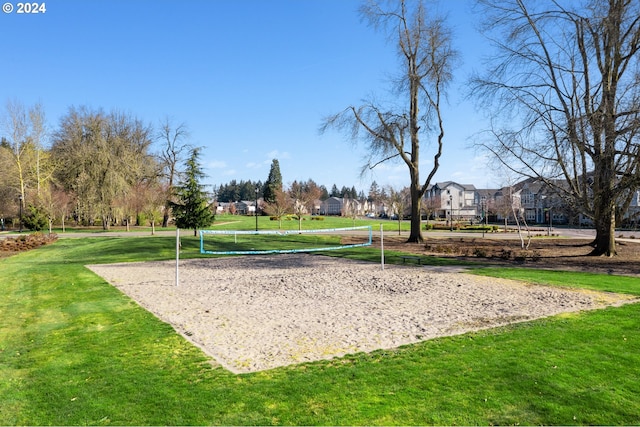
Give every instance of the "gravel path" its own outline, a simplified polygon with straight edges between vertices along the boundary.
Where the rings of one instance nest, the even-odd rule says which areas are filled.
[[[554,288],[452,272],[435,272],[428,266],[386,266],[384,271],[378,265],[316,255],[293,254],[289,255],[234,257],[180,261],[180,284],[175,286],[175,261],[92,265],[88,267],[162,320],[169,323],[180,333],[234,373],[254,372],[302,362],[333,358],[347,354],[395,347],[436,337],[456,334],[573,311],[594,309],[636,301],[629,296]]]

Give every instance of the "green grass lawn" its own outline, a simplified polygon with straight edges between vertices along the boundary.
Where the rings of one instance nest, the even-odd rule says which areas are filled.
[[[329,228],[341,228],[371,225],[374,232],[379,232],[381,224],[386,232],[397,234],[399,228],[404,234],[410,230],[410,221],[401,221],[400,224],[395,220],[360,218],[355,219],[337,216],[324,216],[320,217],[304,216],[300,226],[305,230]],[[251,216],[224,214],[226,215],[217,215],[215,221],[208,229],[233,230],[255,230],[255,217]],[[297,219],[282,219],[281,224],[276,220],[272,220],[267,216],[258,216],[258,230],[298,230],[299,226]],[[66,226],[66,232],[103,232],[102,227],[80,227]],[[151,227],[145,226],[136,227],[132,226],[130,231],[143,231],[151,233]],[[63,236],[64,234],[60,228],[56,228],[52,231]],[[124,231],[125,227],[112,227],[112,230]],[[176,230],[172,227],[165,229],[156,226],[156,230]],[[188,234],[188,230],[184,230],[182,234]]]
[[[542,424],[640,424],[640,304],[565,315],[453,337],[441,338],[399,348],[237,376],[210,363],[206,356],[163,323],[83,266],[87,264],[174,258],[175,237],[109,238],[63,239],[52,245],[0,260],[0,425],[209,425],[213,424],[252,425],[287,424],[291,425]],[[517,269],[478,269],[478,273],[640,295],[640,280],[613,276],[545,272]],[[379,252],[373,247],[340,252],[345,256],[379,262]],[[198,257],[199,239],[184,235],[182,258]],[[390,263],[398,253],[388,254]]]
[[[350,227],[371,225],[374,231],[379,231],[381,224],[384,228],[385,232],[397,232],[399,225],[398,220],[392,220],[361,218],[351,218],[336,216],[322,216],[318,217],[304,216],[301,225],[302,229],[343,228]],[[227,229],[250,230],[255,229],[255,217],[248,216],[228,215],[219,215],[210,229]],[[272,220],[267,216],[258,216],[258,226],[260,230],[278,229],[289,230],[297,230],[300,224],[297,219],[283,219],[280,224],[277,220]],[[400,221],[400,227],[401,231],[408,232],[410,229],[410,221]]]

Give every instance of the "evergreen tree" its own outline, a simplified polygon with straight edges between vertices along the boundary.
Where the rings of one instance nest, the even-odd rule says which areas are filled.
[[[379,200],[380,196],[380,189],[376,181],[373,181],[370,187],[368,199],[368,201],[372,202],[376,202]]]
[[[261,181],[254,182],[250,180],[248,181],[241,180],[241,181],[232,180],[230,183],[219,185],[217,192],[217,200],[220,202],[232,202],[254,200],[256,193],[255,191],[257,187],[260,194],[262,192],[264,187]]]
[[[211,225],[213,223],[215,216],[209,205],[204,187],[199,181],[205,176],[199,163],[200,149],[194,148],[185,164],[185,170],[184,179],[176,189],[176,194],[177,202],[172,203],[172,207],[175,217],[176,227],[181,228],[194,230],[194,236],[197,235],[197,229]]]
[[[279,165],[279,161],[277,159],[273,159],[267,181],[265,182],[263,194],[264,201],[268,203],[275,203],[277,193],[282,191],[282,178]]]
[[[341,191],[340,189],[339,197],[344,198],[350,198],[350,191],[346,186],[342,186]]]
[[[246,200],[244,201],[254,200],[256,193],[256,187],[260,190],[262,185],[259,181],[255,183],[250,180],[248,181],[241,181],[239,186],[240,200]]]
[[[323,201],[329,198],[329,193],[325,185],[320,185],[321,194],[320,199],[321,200]]]
[[[227,189],[227,201],[229,202],[240,201],[241,199],[240,197],[239,186],[236,180],[233,180],[228,184]]]
[[[333,184],[332,189],[331,187],[330,197],[341,197],[341,195],[338,189],[336,184]]]
[[[355,187],[356,186],[352,186],[351,190],[350,191],[350,198],[354,200],[357,200],[358,196],[358,193]]]

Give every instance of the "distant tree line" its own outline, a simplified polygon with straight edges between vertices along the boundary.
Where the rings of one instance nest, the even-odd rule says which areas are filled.
[[[258,194],[261,198],[264,190],[264,184],[260,181],[255,182],[250,180],[246,181],[242,180],[239,181],[233,180],[228,183],[214,187],[214,192],[217,202],[234,202],[246,200],[254,200],[256,197],[256,189],[258,189]]]
[[[258,197],[268,199],[266,194],[267,182],[257,181],[231,180],[230,182],[217,186],[214,191],[218,202],[235,202],[243,200],[254,200],[256,196],[256,187],[258,190]],[[325,200],[331,197],[335,197],[353,199],[366,199],[367,197],[362,191],[358,192],[355,187],[350,187],[342,186],[339,190],[335,183],[331,188],[330,192],[326,186],[317,184],[311,178],[306,183],[311,183],[317,186],[320,190],[320,195],[319,200]]]

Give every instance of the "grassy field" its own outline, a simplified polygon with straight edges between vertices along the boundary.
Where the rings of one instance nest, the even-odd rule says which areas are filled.
[[[381,224],[386,232],[398,232],[398,228],[405,233],[410,230],[410,221],[403,221],[361,218],[355,219],[335,216],[317,217],[306,216],[301,223],[301,228],[305,230],[328,228],[339,228],[371,225],[374,231],[379,231]],[[216,221],[207,229],[216,230],[255,230],[255,217],[251,216],[229,215],[216,215]],[[290,217],[281,221],[272,220],[267,216],[258,216],[258,230],[298,230],[300,225],[297,219]],[[64,229],[68,232],[104,232],[108,235],[109,231],[103,231],[101,227],[78,227],[68,226]],[[130,227],[130,231],[143,231],[151,234],[151,227],[146,226]],[[123,231],[125,227],[112,227],[111,231]],[[53,228],[53,232],[64,235],[60,228]],[[164,229],[156,226],[156,230],[176,230],[171,227]]]
[[[86,268],[85,264],[174,258],[175,237],[65,238],[50,246],[0,260],[0,425],[172,425],[213,424],[254,425],[287,424],[291,425],[506,424],[619,425],[640,424],[640,304],[589,312],[564,315],[460,336],[437,339],[396,349],[289,367],[253,374],[234,375],[212,364],[201,351]],[[554,284],[564,284],[640,295],[640,279],[573,273],[553,273],[519,269],[481,269],[479,273]],[[378,262],[379,252],[373,247],[340,252],[344,255]],[[182,258],[197,257],[198,240],[186,235],[182,240]],[[323,227],[337,226],[328,220]]]

